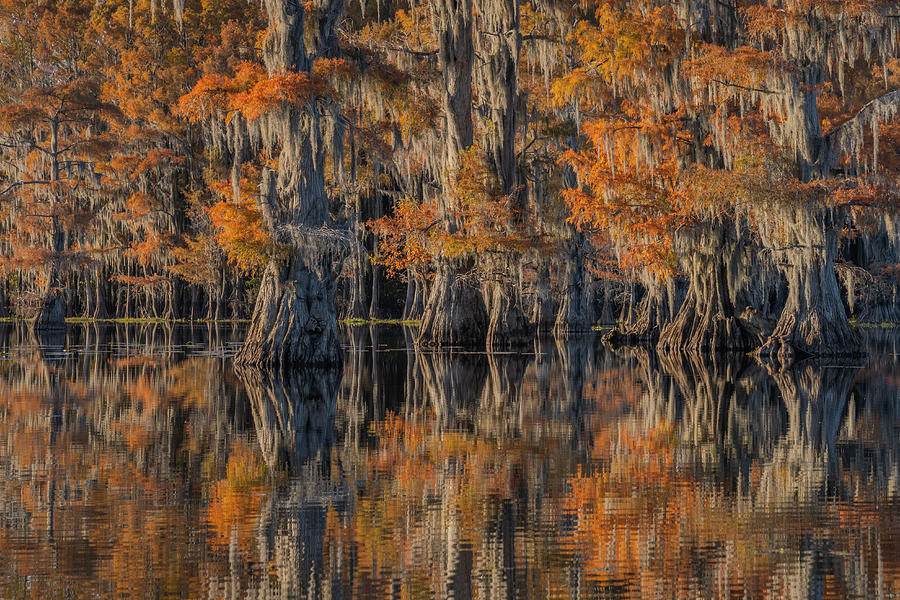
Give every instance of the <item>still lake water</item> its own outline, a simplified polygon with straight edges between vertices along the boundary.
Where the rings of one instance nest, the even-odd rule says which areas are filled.
[[[18,330],[0,330],[0,598],[888,598],[900,592],[900,331],[867,329],[870,357],[858,365],[810,364],[772,375],[742,358],[653,357],[642,351],[611,352],[593,338],[542,342],[526,355],[415,352],[399,327],[346,329],[343,372],[295,372],[279,379],[233,369],[229,357],[239,345],[241,331],[197,326],[74,326],[64,339],[37,341]]]

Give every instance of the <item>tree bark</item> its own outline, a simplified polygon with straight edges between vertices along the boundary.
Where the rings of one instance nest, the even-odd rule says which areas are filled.
[[[332,149],[325,141],[341,145],[342,124],[316,102],[278,109],[268,115],[263,126],[232,119],[230,126],[234,128],[234,160],[238,162],[251,126],[267,128],[269,151],[279,148],[278,171],[264,170],[259,199],[260,209],[267,227],[276,242],[291,249],[288,259],[273,258],[264,272],[245,343],[235,359],[237,364],[259,367],[320,366],[337,366],[341,364],[335,303],[336,266],[343,257],[345,243],[329,228],[330,218],[325,182],[326,152]],[[311,48],[308,52],[304,29],[305,5],[294,0],[265,0],[269,25],[263,53],[269,74],[309,71],[316,57],[334,58],[340,54],[336,28],[343,11],[343,0],[328,0],[316,8],[315,28],[310,32]]]
[[[416,343],[423,346],[445,347],[454,346],[476,346],[484,343],[487,327],[487,316],[481,294],[464,279],[456,262],[444,261],[439,265],[435,279],[432,284]]]
[[[65,330],[66,303],[64,294],[61,289],[60,257],[65,247],[66,237],[62,229],[58,216],[54,214],[51,218],[51,247],[52,253],[47,281],[32,325],[33,329],[43,331]],[[55,183],[60,181],[59,122],[56,116],[51,124],[50,154],[51,168],[51,181]]]
[[[341,362],[341,350],[334,307],[334,280],[311,268],[301,257],[293,256],[284,264],[270,263],[264,273],[245,342],[235,359],[235,363],[261,368],[269,366],[284,367],[295,365],[318,366],[339,366]]]
[[[44,293],[41,299],[36,316],[32,323],[32,328],[37,331],[61,331],[65,329],[65,324],[66,304],[63,292],[59,289],[54,288]]]
[[[531,320],[537,335],[543,335],[552,332],[555,321],[556,314],[551,291],[550,282],[550,271],[548,261],[542,261],[537,273],[537,280],[535,283],[535,293],[531,313]]]
[[[672,307],[669,298],[674,295],[674,291],[665,287],[657,282],[648,282],[645,294],[636,304],[635,295],[633,291],[627,305],[624,309],[624,317],[616,327],[604,336],[604,341],[615,346],[620,345],[655,345],[664,326],[670,322],[672,317]],[[674,288],[674,283],[668,284]]]
[[[424,291],[425,283],[410,269],[407,276],[407,293],[402,318],[405,321],[419,320],[422,316],[424,309],[425,295]]]
[[[483,291],[488,317],[487,348],[509,348],[524,345],[531,342],[533,335],[532,327],[521,310],[518,298],[513,295],[508,287],[497,281],[489,281],[484,284]]]
[[[662,328],[658,344],[659,350],[728,351],[741,351],[750,349],[755,345],[753,339],[735,314],[727,279],[727,261],[734,251],[736,243],[732,238],[730,224],[726,222],[704,225],[702,231],[687,235],[678,244],[683,247],[686,258],[684,271],[688,281],[687,295],[673,321]]]
[[[861,338],[850,325],[841,297],[833,266],[838,244],[833,211],[829,209],[814,209],[806,205],[794,208],[781,219],[782,229],[788,233],[788,246],[774,250],[781,255],[780,265],[788,281],[788,297],[774,331],[757,353],[762,360],[787,364],[799,357],[808,356],[848,357],[862,355]]]
[[[594,323],[591,307],[588,305],[585,293],[586,285],[586,274],[584,264],[586,240],[583,234],[576,232],[573,239],[569,245],[569,255],[565,265],[564,285],[554,327],[554,335],[558,336],[567,334],[591,331]]]
[[[443,133],[445,153],[441,172],[443,191],[438,198],[437,207],[446,230],[454,234],[460,229],[453,211],[455,200],[451,191],[453,178],[457,172],[460,154],[472,146],[474,131],[472,112],[472,80],[474,56],[473,37],[473,13],[472,0],[430,0],[433,11],[432,27],[438,43],[438,60],[442,76],[442,107],[445,119]],[[417,340],[418,344],[430,346],[482,345],[485,339],[487,319],[483,302],[478,291],[469,285],[460,274],[465,261],[441,257],[438,261],[437,273],[429,293]]]

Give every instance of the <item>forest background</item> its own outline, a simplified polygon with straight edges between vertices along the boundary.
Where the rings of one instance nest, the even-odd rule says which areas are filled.
[[[900,231],[897,220],[900,126],[894,121],[900,102],[900,6],[877,0],[581,0],[424,0],[418,2],[319,0],[0,0],[0,316],[28,319],[38,331],[63,327],[66,318],[251,319],[239,362],[256,366],[340,363],[337,319],[397,318],[418,322],[418,343],[428,346],[515,347],[543,333],[567,334],[609,324],[611,342],[653,344],[663,350],[750,351],[781,361],[807,355],[852,355],[861,351],[856,323],[900,321]]]

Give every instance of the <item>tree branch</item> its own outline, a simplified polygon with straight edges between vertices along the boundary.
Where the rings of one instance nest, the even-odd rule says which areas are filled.
[[[6,188],[0,191],[0,197],[4,196],[17,188],[22,187],[28,185],[47,185],[52,182],[48,180],[33,180],[31,181],[23,181],[14,183],[10,185]]]
[[[852,117],[840,125],[837,126],[825,134],[825,138],[830,138],[840,134],[842,130],[845,130],[861,121],[871,119],[875,111],[892,103],[900,105],[900,90],[894,90],[874,99],[866,104]]]
[[[717,79],[712,79],[709,81],[725,86],[732,87],[749,91],[770,94],[780,94],[784,92],[784,90],[772,90],[765,88],[758,88],[745,86]]]

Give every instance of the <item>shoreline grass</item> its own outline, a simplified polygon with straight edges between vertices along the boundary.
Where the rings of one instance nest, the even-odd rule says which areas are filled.
[[[421,322],[417,320],[387,319],[360,319],[343,319],[339,321],[341,324],[353,326],[374,325],[388,325],[411,326],[419,326]]]
[[[250,323],[250,319],[192,319],[138,318],[102,318],[80,317],[69,317],[65,319],[67,325],[100,323],[107,324],[219,324]],[[352,326],[376,325],[420,326],[420,320],[384,319],[341,319],[339,323]],[[0,317],[0,323],[20,323],[27,324],[29,319],[17,317]]]

